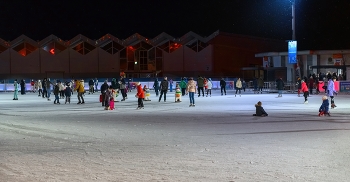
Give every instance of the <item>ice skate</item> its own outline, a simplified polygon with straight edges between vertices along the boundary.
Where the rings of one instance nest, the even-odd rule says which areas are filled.
[[[304,104],[308,104],[308,101],[305,101]]]
[[[322,111],[320,112],[319,112],[318,116],[321,116],[319,117],[324,116],[324,112]]]

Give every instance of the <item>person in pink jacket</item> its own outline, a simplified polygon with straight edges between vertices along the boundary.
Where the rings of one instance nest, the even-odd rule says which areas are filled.
[[[301,90],[304,94],[304,98],[305,98],[304,104],[307,104],[308,103],[308,99],[307,98],[309,94],[307,85],[305,81],[303,79],[301,82]]]
[[[186,90],[186,94],[188,94],[190,99],[190,105],[188,106],[193,107],[195,106],[194,94],[196,93],[196,84],[194,80],[193,81],[193,77],[190,77],[187,84]]]

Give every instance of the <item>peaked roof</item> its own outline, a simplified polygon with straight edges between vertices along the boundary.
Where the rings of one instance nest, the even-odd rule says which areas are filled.
[[[191,31],[179,38],[176,38],[164,32],[161,33],[152,39],[149,39],[137,33],[134,34],[123,40],[120,39],[110,34],[107,34],[96,40],[93,40],[81,34],[79,34],[68,41],[64,41],[55,35],[52,34],[40,41],[36,41],[24,35],[18,37],[9,43],[1,39],[0,40],[0,44],[5,46],[10,47],[16,46],[24,41],[29,43],[36,47],[41,47],[52,41],[56,41],[66,47],[73,47],[78,44],[82,42],[86,42],[96,47],[101,47],[111,42],[112,41],[116,42],[122,46],[132,46],[137,44],[141,42],[145,42],[151,46],[159,46],[169,41],[172,41],[183,45],[192,43],[196,41],[200,41],[206,43],[213,38],[219,34],[219,31],[214,32],[214,33],[207,37],[203,37]]]
[[[40,46],[39,45],[39,43],[30,38],[25,35],[22,34],[22,35],[18,37],[12,41],[10,42],[10,46],[13,47],[14,47],[21,43],[26,42],[27,42],[32,45],[36,47]]]
[[[65,44],[67,43],[58,37],[52,34],[48,36],[39,42],[39,45],[42,46],[47,45],[45,44],[49,43],[53,41],[56,41],[63,45],[67,45]]]
[[[75,37],[68,41],[67,41],[65,45],[68,46],[74,46],[84,41],[85,42],[86,42],[92,45],[96,45],[96,41],[94,41],[85,36],[81,34],[80,34],[76,36]]]
[[[112,41],[116,42],[121,45],[125,44],[124,43],[123,41],[110,34],[107,34],[103,36],[99,39],[95,41],[95,46],[102,47],[107,44],[111,42]]]

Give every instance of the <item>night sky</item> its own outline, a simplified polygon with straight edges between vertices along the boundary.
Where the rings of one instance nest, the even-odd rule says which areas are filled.
[[[174,37],[180,37],[190,31],[194,32],[202,36],[208,36],[217,30],[225,32],[285,40],[290,40],[292,36],[292,30],[291,5],[290,0],[181,0],[174,1],[166,0],[103,0],[97,1],[91,0],[87,1],[75,0],[56,0],[52,1],[42,0],[5,0],[0,2],[1,9],[0,14],[1,21],[0,38],[10,41],[23,34],[35,40],[41,40],[48,36],[53,34],[64,40],[69,40],[79,34],[85,35],[91,39],[97,39],[108,33],[120,39],[125,39],[133,34],[138,33],[147,38],[151,39],[163,32],[165,32]],[[342,49],[350,49],[350,0],[296,0],[296,35],[299,50]]]

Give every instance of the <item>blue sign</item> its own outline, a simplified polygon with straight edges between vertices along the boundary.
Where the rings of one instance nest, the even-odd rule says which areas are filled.
[[[288,41],[288,62],[291,64],[296,64],[297,62],[297,41]]]
[[[348,81],[340,81],[340,92],[350,92],[350,82]]]

